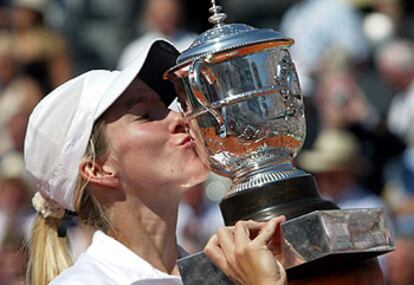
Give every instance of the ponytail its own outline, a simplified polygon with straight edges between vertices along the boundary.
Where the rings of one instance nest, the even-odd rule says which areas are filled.
[[[59,219],[50,217],[44,218],[38,213],[33,226],[29,250],[29,260],[27,276],[28,284],[35,285],[44,285],[48,284],[64,270],[73,264],[69,251],[69,246],[67,237],[58,237],[57,230],[59,223]]]

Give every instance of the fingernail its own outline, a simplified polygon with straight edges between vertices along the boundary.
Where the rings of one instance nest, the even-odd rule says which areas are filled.
[[[275,217],[271,220],[281,220],[282,222],[286,221],[286,216],[284,215],[279,216]]]

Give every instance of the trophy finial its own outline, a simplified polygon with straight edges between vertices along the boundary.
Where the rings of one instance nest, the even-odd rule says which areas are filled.
[[[227,17],[228,16],[224,13],[220,13],[220,12],[222,9],[222,7],[217,5],[215,0],[211,0],[212,6],[209,10],[210,13],[213,13],[213,15],[209,17],[209,22],[213,24],[218,25],[222,24]]]

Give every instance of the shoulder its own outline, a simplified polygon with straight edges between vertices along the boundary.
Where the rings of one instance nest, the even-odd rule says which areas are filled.
[[[70,284],[87,285],[106,285],[117,284],[117,282],[110,277],[111,276],[97,264],[96,265],[96,261],[91,260],[87,255],[83,254],[78,259],[74,265],[65,270],[56,278],[49,284],[54,285]]]

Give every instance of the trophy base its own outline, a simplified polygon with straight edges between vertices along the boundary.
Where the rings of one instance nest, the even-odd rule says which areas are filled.
[[[223,199],[220,206],[225,225],[229,226],[233,225],[240,220],[247,220],[266,221],[276,216],[285,215],[288,220],[311,212],[317,210],[321,210],[338,209],[338,206],[333,202],[325,200],[320,197],[314,177],[309,174],[305,175],[269,183],[259,187],[237,192]]]
[[[388,229],[384,210],[380,208],[362,208],[360,209],[348,209],[336,210],[316,211],[282,223],[281,250],[280,262],[282,263],[285,269],[290,270],[290,275],[299,276],[311,272],[316,268],[324,268],[341,264],[345,264],[351,261],[360,260],[370,258],[393,250],[394,246],[392,240],[391,235]]]
[[[239,220],[252,220],[265,221],[280,215],[286,215],[287,221],[281,224],[281,245],[282,251],[278,258],[287,271],[289,280],[298,280],[323,272],[337,271],[348,266],[353,266],[357,263],[390,251],[394,249],[388,229],[386,225],[386,221],[383,209],[358,209],[340,210],[337,205],[320,197],[314,178],[308,174],[274,182],[252,189],[237,192],[223,199],[220,206],[224,220],[226,225],[233,225]],[[184,285],[210,285],[233,284],[202,252],[177,261]]]
[[[306,284],[338,284],[345,285],[366,284],[373,285],[384,284],[381,270],[376,259],[363,254],[361,256],[347,254],[349,255],[340,255],[322,259],[304,266],[287,270],[288,283],[301,285]],[[185,285],[236,285],[226,275],[211,262],[203,252],[178,260],[178,264],[183,283]],[[366,281],[367,278],[372,278],[371,281]],[[372,257],[376,255],[372,253]],[[338,262],[341,262],[339,267]]]
[[[282,250],[281,254],[278,258],[285,268],[290,281],[309,277],[316,273],[321,274],[339,270],[359,263],[365,260],[393,250],[394,246],[387,228],[383,209],[373,208],[375,209],[360,209],[316,211],[282,223],[282,234],[281,238]],[[202,253],[197,253],[177,261],[184,285],[209,285],[234,284]]]

